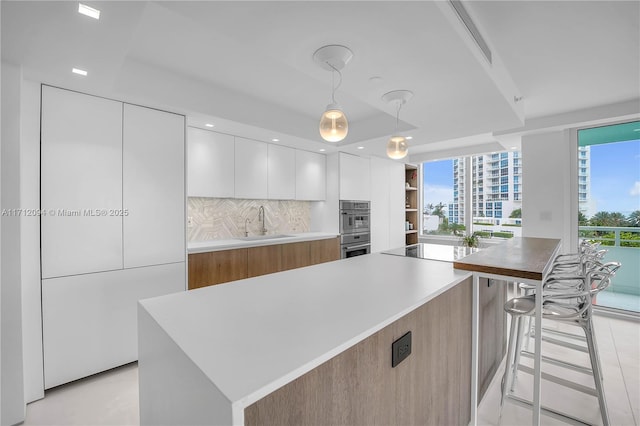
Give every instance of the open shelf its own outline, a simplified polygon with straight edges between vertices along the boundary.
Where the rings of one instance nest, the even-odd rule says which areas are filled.
[[[418,166],[410,164],[405,164],[405,245],[416,244],[418,241],[418,188]],[[409,230],[408,224],[411,224],[413,229]]]

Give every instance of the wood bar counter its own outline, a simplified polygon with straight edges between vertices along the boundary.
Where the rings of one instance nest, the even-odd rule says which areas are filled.
[[[535,324],[537,330],[541,329],[542,321],[542,284],[552,265],[553,261],[559,252],[561,245],[560,240],[554,239],[525,237],[523,238],[513,238],[501,244],[477,252],[454,262],[454,268],[473,272],[473,301],[472,360],[471,413],[471,424],[477,424],[477,406],[479,401],[478,390],[479,370],[479,309],[480,299],[479,295],[480,281],[484,278],[528,283],[536,286],[536,301]],[[535,343],[533,405],[532,425],[536,426],[540,425],[541,365],[541,333],[535,333]]]

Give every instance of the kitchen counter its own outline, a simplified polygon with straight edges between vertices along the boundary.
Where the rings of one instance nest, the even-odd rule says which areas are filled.
[[[139,301],[139,362],[141,423],[146,424],[178,422],[182,424],[243,424],[245,408],[348,349],[472,276],[469,272],[454,269],[450,263],[379,254],[372,254],[233,282],[146,300]]]
[[[318,232],[306,232],[308,233],[286,234],[286,237],[277,237],[271,238],[268,236],[251,236],[248,238],[261,238],[254,240],[246,240],[242,237],[226,239],[204,241],[192,242],[188,242],[187,249],[188,254],[201,253],[238,248],[254,247],[297,242],[317,240],[339,237],[339,234]]]

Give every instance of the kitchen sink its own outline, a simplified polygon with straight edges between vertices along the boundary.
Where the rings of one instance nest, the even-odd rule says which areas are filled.
[[[238,237],[234,238],[234,239],[246,241],[257,241],[262,240],[277,239],[281,238],[294,237],[291,235],[280,234],[277,234],[273,235],[259,235],[243,237]]]

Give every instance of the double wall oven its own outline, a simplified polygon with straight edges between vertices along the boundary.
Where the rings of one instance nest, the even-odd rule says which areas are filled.
[[[340,223],[341,245],[341,258],[347,258],[370,253],[370,201],[360,201],[340,200]]]

